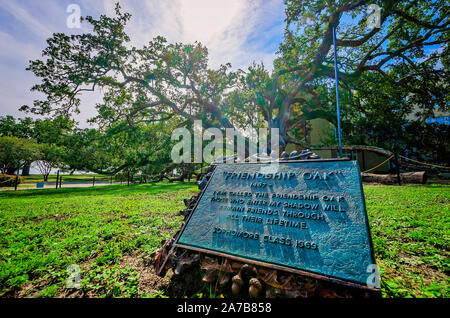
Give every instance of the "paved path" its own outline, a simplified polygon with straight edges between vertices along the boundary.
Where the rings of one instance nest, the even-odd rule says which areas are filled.
[[[55,189],[56,187],[56,183],[54,182],[47,182],[44,184],[44,188],[37,188],[36,185],[38,183],[24,183],[21,185],[31,185],[33,186],[22,187],[18,186],[18,190],[44,189]],[[91,187],[93,186],[92,181],[88,181],[90,182],[63,182],[61,187],[64,188],[74,188],[87,187]],[[100,182],[95,182],[95,186],[100,186],[111,185],[111,184],[110,182],[104,181],[98,181]],[[2,187],[4,188],[0,188],[0,191],[14,190],[14,187]],[[121,184],[120,182],[113,182],[112,184]],[[126,185],[126,182],[122,183]]]

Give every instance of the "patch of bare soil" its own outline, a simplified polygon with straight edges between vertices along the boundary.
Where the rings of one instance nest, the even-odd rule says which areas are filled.
[[[399,262],[409,271],[418,275],[422,275],[423,282],[427,285],[434,281],[445,281],[447,278],[445,274],[436,269],[431,266],[428,266],[422,262],[418,256],[403,252],[399,252]]]
[[[13,290],[9,290],[0,295],[1,298],[34,298],[39,297],[43,287],[49,284],[50,282],[51,281],[45,279],[41,281],[32,283],[30,282],[24,283],[20,288],[20,289]]]
[[[139,294],[153,295],[167,290],[169,283],[169,278],[162,278],[156,275],[155,271],[153,266],[143,259],[141,255],[125,255],[122,259],[119,265],[121,268],[132,267],[139,275],[139,282],[138,284]],[[98,298],[98,291],[85,291],[74,289],[65,289],[56,297],[61,298]],[[88,267],[93,260],[92,258],[88,263],[82,265],[82,268]]]
[[[157,275],[156,274],[153,266],[147,262],[141,257],[138,255],[126,255],[122,260],[120,264],[121,267],[125,267],[129,266],[134,268],[139,274],[139,282],[138,286],[140,294],[146,293],[148,295],[152,295],[167,290],[170,281],[166,278],[162,278]]]

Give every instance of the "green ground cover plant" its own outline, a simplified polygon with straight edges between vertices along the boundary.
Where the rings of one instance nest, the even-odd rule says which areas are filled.
[[[383,296],[394,297],[450,297],[449,282],[450,212],[450,186],[432,184],[424,186],[364,186],[366,202],[376,259],[381,271]]]
[[[180,226],[182,220],[178,211],[184,207],[183,199],[188,198],[196,192],[196,186],[188,183],[159,183],[154,184],[123,186],[117,185],[89,188],[26,190],[16,192],[0,193],[0,295],[4,297],[44,297],[71,296],[75,291],[65,288],[68,276],[67,268],[71,264],[79,264],[81,272],[81,290],[77,290],[75,296],[110,297],[149,297],[160,292],[148,286],[139,286],[139,275],[136,269],[145,267],[143,263],[148,259],[151,253],[160,247],[161,240],[171,237]]]
[[[183,200],[198,192],[197,187],[192,183],[163,183],[125,186],[111,185],[101,187],[11,191],[0,193],[0,297],[163,297],[168,281],[155,276],[151,264],[150,254],[161,246],[161,240],[171,237],[179,228],[183,219],[178,212],[184,208]],[[376,259],[381,271],[383,297],[449,297],[449,219],[450,187],[445,185],[407,186],[385,186],[365,185],[364,188]],[[80,267],[81,289],[66,288],[66,283],[70,274],[67,270],[72,263]]]

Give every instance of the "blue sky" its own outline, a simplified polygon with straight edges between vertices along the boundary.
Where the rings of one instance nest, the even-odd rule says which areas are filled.
[[[210,55],[210,67],[216,67],[221,64],[230,62],[234,68],[243,68],[250,65],[252,61],[262,61],[270,69],[284,31],[284,7],[283,0],[128,0],[120,0],[122,8],[133,16],[126,29],[132,40],[132,45],[141,46],[157,35],[162,35],[172,42],[188,43],[198,40],[208,47]],[[83,27],[79,29],[69,29],[65,23],[69,15],[66,8],[71,4],[79,4],[82,16],[91,15],[95,17],[102,13],[113,14],[115,0],[0,0],[0,71],[2,82],[0,86],[0,116],[11,115],[18,117],[30,116],[18,111],[19,106],[26,104],[31,105],[33,100],[40,96],[35,93],[30,93],[30,87],[38,81],[31,72],[25,70],[29,60],[40,58],[40,53],[46,44],[45,40],[54,32],[81,33],[87,31]],[[76,117],[82,127],[86,127],[85,120],[95,115],[94,105],[101,100],[101,92],[96,92],[82,96],[81,114]]]

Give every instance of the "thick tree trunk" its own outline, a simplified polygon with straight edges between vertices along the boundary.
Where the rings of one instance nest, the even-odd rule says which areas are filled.
[[[363,182],[369,182],[385,184],[398,184],[397,174],[380,174],[362,173],[361,176]],[[401,184],[425,184],[427,179],[425,170],[420,172],[412,172],[400,173]]]
[[[22,176],[29,176],[30,174],[30,165],[27,165],[23,167],[22,172]]]
[[[288,143],[288,139],[287,132],[285,131],[281,131],[280,129],[279,144],[279,152],[278,156],[279,158],[280,154],[284,152]]]
[[[267,154],[270,155],[271,153],[273,148],[271,144],[272,138],[272,129],[274,128],[278,128],[279,130],[279,152],[277,157],[279,157],[282,152],[285,151],[286,145],[287,147],[289,136],[288,138],[288,133],[286,127],[286,123],[281,119],[275,118],[275,119],[268,121],[268,138],[267,147],[268,145]]]

